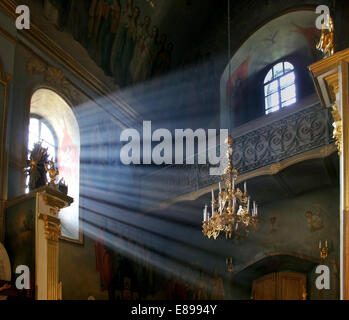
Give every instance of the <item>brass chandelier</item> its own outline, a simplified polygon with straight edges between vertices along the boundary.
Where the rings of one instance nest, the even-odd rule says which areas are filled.
[[[258,208],[256,202],[253,200],[253,206],[251,206],[251,199],[247,192],[246,181],[244,184],[244,193],[239,188],[235,188],[235,184],[238,176],[238,171],[233,167],[232,160],[232,148],[233,140],[230,136],[227,141],[228,145],[227,157],[228,159],[228,166],[221,178],[222,182],[219,182],[219,192],[217,200],[215,199],[214,190],[212,190],[211,213],[209,213],[207,203],[205,206],[203,214],[203,234],[210,239],[212,237],[216,240],[221,232],[225,234],[226,238],[238,240],[247,236],[250,231],[254,231],[257,229],[259,220],[258,217]]]

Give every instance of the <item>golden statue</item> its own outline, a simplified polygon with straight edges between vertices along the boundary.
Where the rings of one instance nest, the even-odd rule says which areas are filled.
[[[42,147],[42,141],[35,143],[33,148],[26,163],[25,173],[29,176],[29,190],[31,191],[35,189],[46,185],[47,181],[46,174],[46,167],[48,163],[48,158],[49,156],[47,152],[48,149]]]
[[[333,19],[328,15],[327,19],[327,23],[324,24],[322,28],[321,36],[319,42],[316,46],[316,48],[324,53],[325,57],[333,56],[335,47],[335,41],[334,26]]]
[[[48,162],[48,166],[46,163],[45,166],[46,170],[49,175],[50,179],[49,185],[52,186],[56,186],[55,180],[56,182],[56,178],[59,174],[59,171],[55,166],[53,159],[52,159]]]

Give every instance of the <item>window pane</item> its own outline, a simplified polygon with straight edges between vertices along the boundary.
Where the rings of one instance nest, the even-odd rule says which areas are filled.
[[[42,127],[41,128],[41,138],[51,145],[54,145],[54,138],[51,130],[49,129],[45,123],[41,123]]]
[[[291,99],[282,103],[282,107],[284,107],[294,104],[296,102],[296,98],[292,98],[294,99]]]
[[[266,97],[266,107],[267,109],[271,107],[273,107],[279,104],[279,93],[277,92],[271,95]]]
[[[279,105],[276,106],[266,110],[266,114],[268,114],[279,110]]]
[[[30,151],[33,147],[35,143],[39,141],[39,120],[35,118],[31,118],[29,123],[29,127],[28,144],[28,148]]]
[[[282,89],[291,85],[294,84],[295,80],[295,76],[294,72],[292,72],[286,75],[281,77],[280,80],[280,85]]]
[[[38,140],[36,136],[31,133],[29,133],[28,140],[28,150],[32,150],[34,146],[34,145]]]
[[[28,149],[29,151],[33,149],[35,143],[42,141],[42,145],[44,148],[48,148],[48,152],[51,158],[52,157],[55,161],[56,157],[56,153],[55,142],[53,133],[45,123],[40,120],[36,118],[30,118],[29,128],[28,141]],[[38,129],[41,128],[41,130]]]
[[[283,63],[278,63],[280,64],[275,65],[273,69],[274,69],[274,78],[281,76],[284,72],[283,71]]]
[[[273,77],[272,68],[268,73],[264,81],[264,84],[272,80]]]
[[[295,85],[292,85],[282,90],[281,91],[281,98],[282,102],[289,100],[296,97]]]
[[[276,80],[265,86],[265,96],[269,95],[277,91],[278,89],[278,81]]]
[[[29,127],[29,131],[32,135],[38,139],[39,139],[39,120],[35,118],[31,118],[30,120]]]
[[[285,73],[290,72],[288,71],[294,70],[294,68],[292,64],[288,62],[285,62],[284,65]]]
[[[41,133],[40,131],[41,136],[40,137],[43,142],[42,145],[44,148],[48,148],[49,159],[53,158],[54,162],[56,158],[55,143],[54,137],[52,132],[49,128],[45,123],[41,121]]]

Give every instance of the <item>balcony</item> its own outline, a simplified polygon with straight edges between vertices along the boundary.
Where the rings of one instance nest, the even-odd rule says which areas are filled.
[[[321,106],[316,96],[312,96],[302,102],[280,111],[261,117],[233,130],[232,134],[234,138],[233,155],[233,164],[238,168],[240,181],[253,178],[259,176],[276,174],[286,168],[306,160],[325,158],[334,153],[336,150],[332,136],[332,117],[329,111]],[[217,188],[217,184],[220,178],[219,176],[209,176],[210,165],[198,165],[196,160],[194,165],[173,165],[160,169],[153,173],[142,178],[142,205],[148,208],[154,208],[156,204],[167,206],[176,202],[188,200],[193,200],[206,193],[212,188]]]

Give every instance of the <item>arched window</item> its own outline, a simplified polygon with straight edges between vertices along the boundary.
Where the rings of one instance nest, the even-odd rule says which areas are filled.
[[[56,164],[57,146],[57,138],[55,133],[51,125],[42,117],[35,114],[30,114],[29,128],[28,133],[28,144],[27,148],[28,152],[28,159],[30,153],[33,148],[35,143],[41,141],[43,147],[48,149],[48,153]],[[29,181],[29,176],[27,176],[26,180],[26,184],[28,187]],[[25,193],[29,193],[29,189],[30,188],[26,187]]]
[[[63,178],[68,186],[68,193],[74,200],[70,207],[61,210],[60,215],[62,230],[62,237],[66,239],[80,242],[82,239],[82,233],[80,229],[79,222],[80,158],[80,136],[79,127],[73,111],[66,101],[54,91],[47,89],[39,89],[32,94],[30,110],[30,118],[28,132],[28,150],[31,150],[36,142],[42,141],[42,146],[48,149],[49,156],[54,160],[59,171],[59,178]]]
[[[42,141],[42,146],[48,149],[48,153],[53,159],[53,161],[56,161],[57,147],[57,138],[55,133],[51,125],[43,118],[32,113],[30,116],[29,128],[28,143],[28,151],[32,150],[36,142]]]
[[[294,104],[296,101],[296,94],[295,75],[294,68],[292,64],[288,62],[280,62],[274,66],[270,70],[265,78],[264,83],[265,105],[265,113],[268,114],[277,111],[281,108]]]

